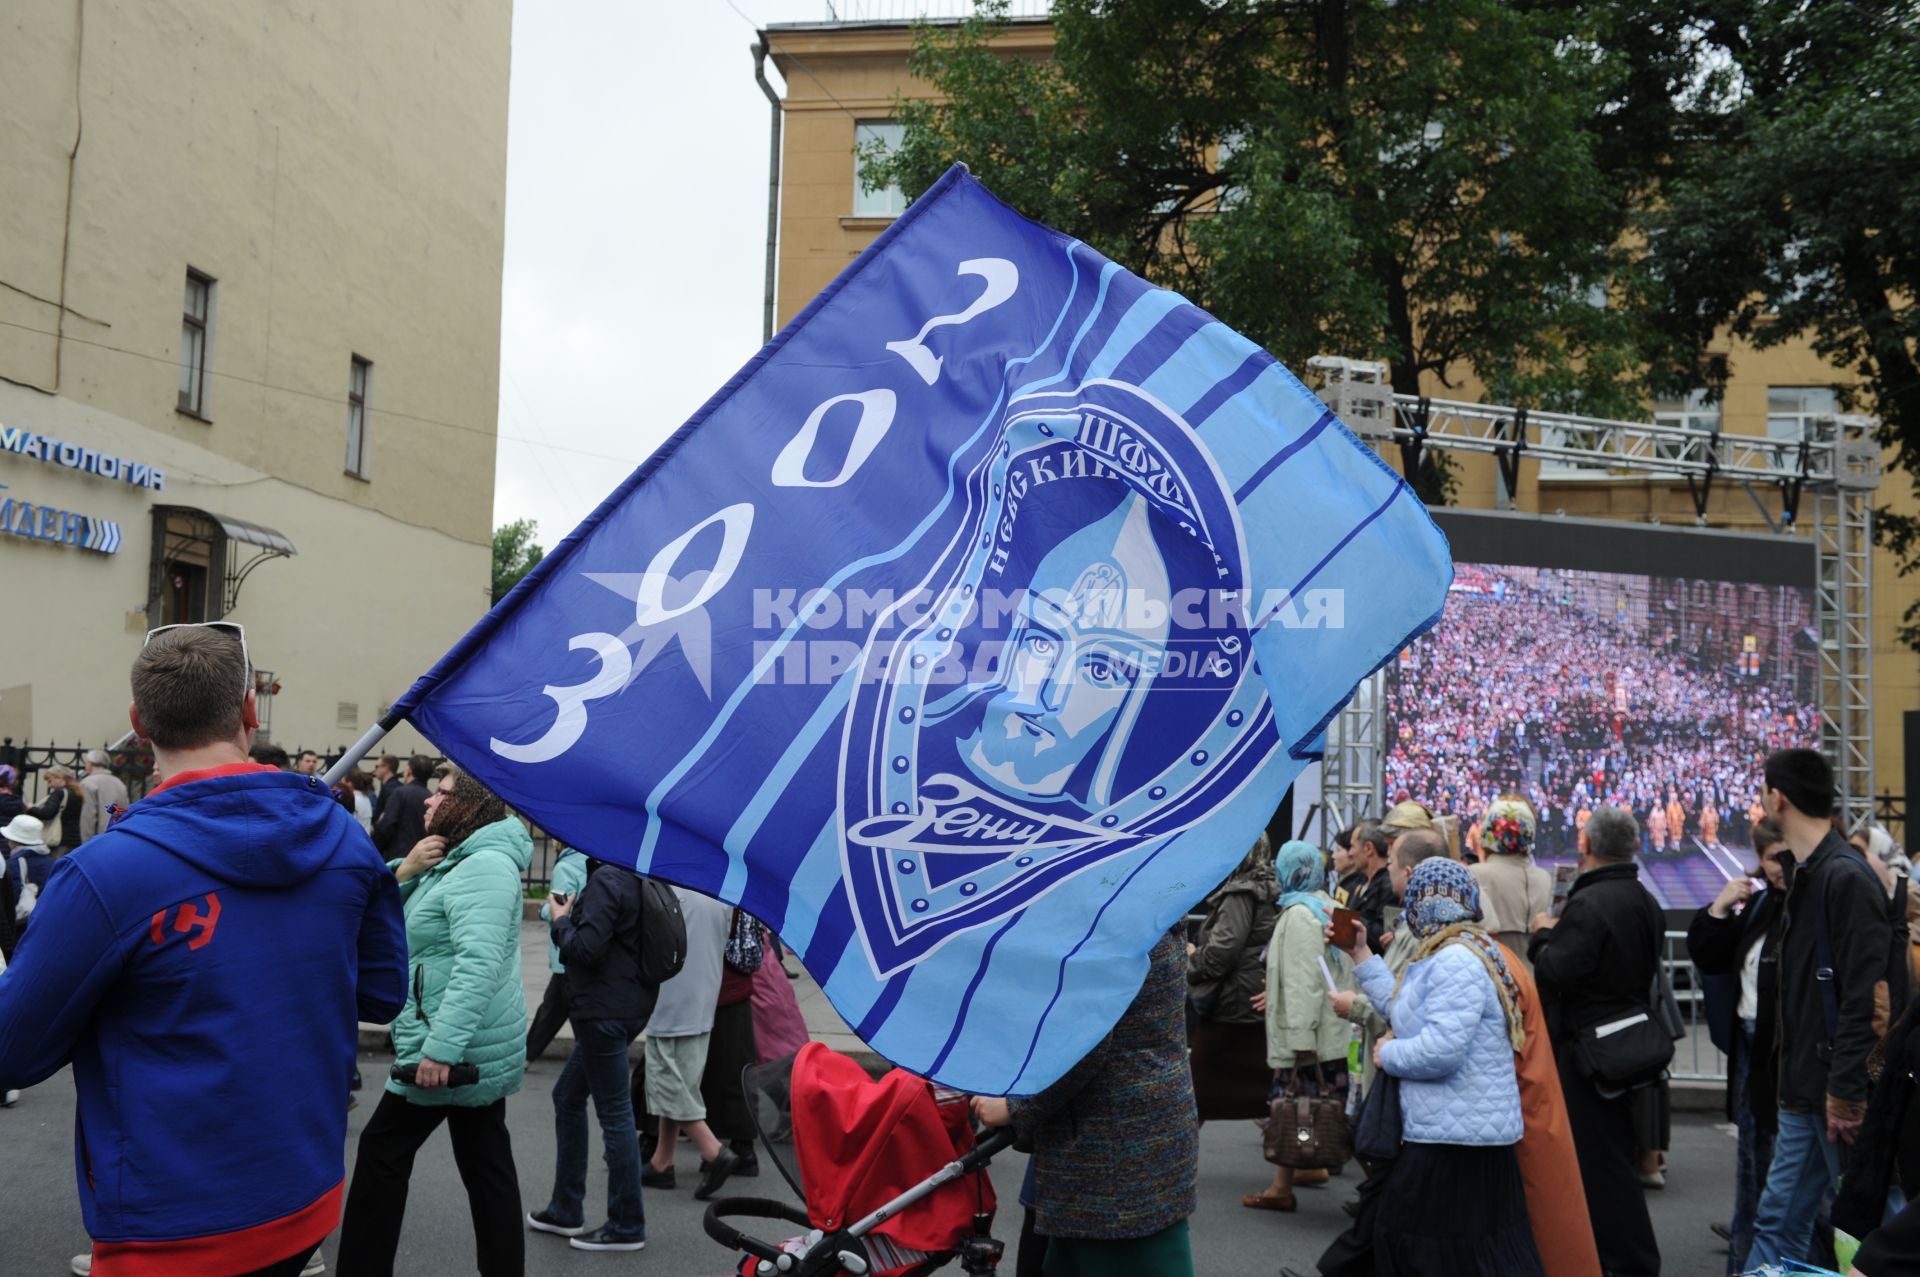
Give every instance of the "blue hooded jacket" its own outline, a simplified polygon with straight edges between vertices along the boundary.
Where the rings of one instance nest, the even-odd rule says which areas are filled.
[[[75,1170],[98,1275],[251,1272],[316,1244],[339,1223],[348,1097],[360,1020],[387,1023],[406,1001],[406,951],[398,884],[354,819],[314,778],[240,764],[180,775],[124,812],[110,828],[56,862],[11,967],[0,975],[0,1088],[30,1087],[71,1062],[78,1098]]]

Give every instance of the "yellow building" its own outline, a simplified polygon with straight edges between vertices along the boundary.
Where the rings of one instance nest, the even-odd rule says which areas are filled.
[[[898,191],[863,192],[856,180],[855,143],[898,135],[890,118],[896,96],[931,97],[934,89],[906,72],[914,34],[906,21],[831,21],[770,27],[764,35],[771,57],[784,79],[776,315],[783,325],[866,247],[905,205]],[[1722,402],[1713,408],[1679,403],[1651,405],[1659,419],[1707,427],[1716,412],[1724,432],[1796,439],[1805,419],[1836,411],[1833,390],[1854,378],[1819,359],[1803,341],[1764,351],[1737,344],[1726,347],[1733,373]],[[1873,698],[1876,792],[1905,793],[1904,722],[1920,705],[1920,658],[1893,637],[1902,612],[1920,597],[1920,579],[1900,579],[1895,557],[1878,550],[1873,555]],[[1692,526],[1696,514],[1684,480],[1599,475],[1523,460],[1512,509]],[[1454,454],[1460,481],[1455,501],[1464,508],[1494,508],[1503,500],[1494,458]],[[1753,531],[1768,531],[1767,518],[1742,488],[1724,482],[1715,489],[1706,516],[1710,526]],[[1043,18],[1015,21],[997,42],[1009,56],[1046,56],[1053,43],[1052,27]],[[1904,476],[1894,475],[1883,485],[1878,501],[1909,512],[1915,509]],[[1435,397],[1473,400],[1476,389],[1445,388],[1435,379],[1428,389]],[[1781,513],[1777,493],[1760,492],[1776,521]],[[1802,524],[1811,520],[1811,496],[1802,508]],[[1397,449],[1384,454],[1398,467]]]
[[[21,742],[99,745],[126,732],[127,667],[150,626],[223,617],[242,623],[262,681],[271,738],[290,746],[334,747],[356,738],[489,605],[511,0],[428,6],[344,0],[314,7],[82,0],[75,4],[14,6],[0,42],[0,172],[0,543],[0,577],[12,614],[0,633],[0,734]]]

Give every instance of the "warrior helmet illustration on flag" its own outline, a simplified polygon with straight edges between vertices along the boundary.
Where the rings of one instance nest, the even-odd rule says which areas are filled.
[[[850,714],[842,771],[846,866],[857,920],[878,975],[912,964],[957,933],[1016,913],[1065,878],[1201,819],[1246,780],[1249,760],[1233,746],[1248,734],[1265,691],[1246,660],[1242,534],[1230,494],[1195,433],[1138,387],[1110,380],[1010,404],[997,457],[977,479],[978,517],[965,523],[934,575],[946,574],[935,604],[898,636],[876,627]]]

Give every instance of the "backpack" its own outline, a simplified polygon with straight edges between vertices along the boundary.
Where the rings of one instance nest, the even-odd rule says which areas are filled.
[[[683,967],[687,951],[687,933],[679,902],[672,888],[663,881],[642,875],[640,879],[642,896],[642,918],[639,959],[640,973],[643,982],[657,986],[678,974]]]

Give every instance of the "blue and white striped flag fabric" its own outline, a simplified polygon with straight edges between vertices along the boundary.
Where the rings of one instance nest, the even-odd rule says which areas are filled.
[[[1446,542],[1409,489],[1277,361],[1176,294],[1151,286],[1078,242],[1018,216],[956,165],[624,483],[394,707],[542,828],[587,852],[740,905],[778,930],[860,1036],[890,1060],[947,1085],[979,1093],[1031,1094],[1059,1077],[1106,1034],[1139,989],[1152,944],[1239,862],[1355,684],[1438,618],[1452,573]]]

